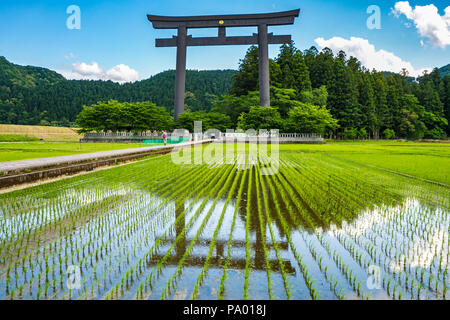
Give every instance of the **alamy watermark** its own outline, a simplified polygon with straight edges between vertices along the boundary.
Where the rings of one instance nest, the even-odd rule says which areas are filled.
[[[81,288],[81,271],[79,266],[75,265],[72,265],[68,267],[67,272],[68,276],[66,284],[68,289],[72,290]]]
[[[79,6],[75,5],[71,5],[67,7],[66,12],[69,16],[66,21],[66,27],[70,30],[77,29],[81,29],[81,11]]]
[[[371,290],[376,289],[381,289],[381,268],[378,266],[374,265],[370,265],[367,270],[368,276],[366,283],[367,288]]]
[[[376,29],[381,29],[381,10],[379,6],[377,5],[371,5],[367,8],[366,13],[371,15],[367,18],[366,23],[367,28],[371,30]]]

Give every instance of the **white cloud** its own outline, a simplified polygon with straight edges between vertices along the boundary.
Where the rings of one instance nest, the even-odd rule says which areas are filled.
[[[92,62],[91,64],[87,64],[83,62],[82,63],[78,62],[76,62],[72,64],[73,70],[73,72],[78,73],[85,76],[95,76],[102,75],[103,71],[99,66],[97,62]]]
[[[76,62],[72,64],[72,71],[64,70],[58,70],[58,72],[68,79],[83,80],[110,80],[115,81],[120,83],[129,82],[133,82],[139,80],[139,73],[135,70],[124,64],[120,64],[115,66],[109,70],[105,71],[99,66],[97,62],[92,62],[90,64],[83,62]]]
[[[119,64],[106,72],[106,76],[110,79],[114,81],[123,82],[133,82],[139,80],[139,73],[135,70],[126,65],[122,64]]]
[[[406,68],[411,76],[420,76],[425,69],[415,69],[410,62],[402,60],[402,59],[391,52],[383,50],[376,50],[374,45],[365,39],[357,37],[352,37],[348,40],[340,37],[333,37],[327,40],[323,38],[316,38],[315,41],[321,48],[329,47],[335,54],[342,49],[349,56],[355,56],[364,66],[370,70],[375,69],[378,71],[389,71],[399,73],[404,68]],[[431,68],[426,68],[427,70],[431,70]]]
[[[438,8],[433,4],[422,6],[417,6],[413,9],[409,3],[409,1],[400,1],[395,3],[394,9],[392,10],[396,17],[400,17],[403,14],[408,19],[413,21],[420,35],[429,39],[434,46],[438,46],[444,48],[448,45],[450,45],[450,6],[447,6],[444,11],[445,12],[443,16],[439,15]]]

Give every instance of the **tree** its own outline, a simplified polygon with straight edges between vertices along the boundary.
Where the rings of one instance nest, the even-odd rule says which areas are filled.
[[[295,106],[297,94],[297,91],[294,89],[278,88],[271,85],[271,101],[272,105],[276,105],[281,116],[281,117],[286,118],[290,109]]]
[[[90,131],[103,132],[111,131],[113,132],[124,131],[141,132],[149,130],[167,130],[173,127],[173,120],[163,107],[159,107],[150,102],[126,103],[120,103],[114,99],[107,102],[99,102],[90,106],[83,106],[83,110],[78,114],[76,122],[80,129],[80,132],[92,132]]]
[[[386,122],[386,126],[391,128],[393,127],[398,128],[401,121],[399,98],[400,94],[399,93],[399,89],[395,80],[391,73],[387,78],[386,102],[387,108]],[[389,122],[392,121],[392,123]]]
[[[311,85],[308,68],[305,63],[302,53],[298,49],[294,47],[293,42],[289,44],[283,44],[280,49],[280,52],[278,56],[275,61],[279,66],[281,70],[281,78],[279,81],[281,87],[295,89],[299,93],[303,91],[311,91]]]
[[[327,106],[333,116],[340,121],[340,125],[344,128],[351,128],[358,125],[356,119],[360,118],[360,112],[358,102],[358,92],[355,79],[352,73],[345,65],[341,58],[336,59],[334,63],[334,70],[335,76],[328,91],[328,104]]]
[[[398,130],[399,136],[404,138],[413,139],[419,139],[423,138],[426,128],[423,122],[419,120],[419,116],[415,112],[405,109],[400,109],[400,120]]]
[[[207,113],[203,111],[200,111],[196,112],[185,112],[179,115],[179,116],[175,125],[176,128],[180,128],[188,130],[190,132],[194,132],[194,122],[197,121],[201,121],[202,123],[202,130],[206,130],[204,128],[209,126],[209,120],[207,116]]]
[[[444,115],[444,106],[440,99],[439,94],[437,90],[435,90],[433,82],[432,83],[431,79],[427,81],[420,85],[421,89],[420,88],[419,98],[421,105],[423,105],[426,111],[431,112],[437,115],[442,116]]]
[[[343,132],[341,133],[341,137],[346,140],[355,140],[358,136],[358,130],[355,128],[345,128]]]
[[[255,91],[242,96],[229,95],[225,96],[223,100],[215,101],[213,105],[212,111],[222,113],[227,115],[230,117],[233,127],[237,126],[238,118],[241,114],[249,111],[251,106],[258,105],[259,103],[259,92]]]
[[[264,129],[269,130],[274,129],[278,129],[282,130],[284,127],[284,122],[279,113],[278,108],[274,107],[270,107],[264,106],[265,107],[257,106],[251,106],[249,112],[241,114],[238,119],[238,123],[237,128],[245,130],[252,129],[257,130]]]
[[[391,115],[387,106],[387,85],[384,79],[384,75],[373,73],[371,75],[373,79],[374,100],[375,106],[375,113],[374,118],[377,119],[378,129],[375,134],[375,136],[380,136],[378,131],[384,128],[389,129],[393,129],[393,120]]]
[[[334,61],[333,54],[332,50],[328,48],[324,48],[318,55],[317,50],[314,46],[306,52],[305,59],[306,64],[310,72],[310,79],[312,88],[318,88],[323,85],[329,90],[335,78],[334,69]]]
[[[379,123],[378,119],[376,115],[376,106],[373,86],[372,84],[372,80],[369,73],[360,74],[358,88],[359,92],[358,101],[361,108],[361,117],[360,122],[361,130],[368,128],[370,135],[366,131],[367,136],[371,136],[377,138],[379,130]],[[361,136],[361,138],[367,138],[362,136]]]
[[[383,132],[383,136],[387,139],[391,139],[395,138],[395,131],[391,129],[385,129]]]
[[[233,84],[231,89],[230,94],[238,96],[245,95],[250,91],[255,91],[258,87],[258,48],[255,46],[251,46],[247,51],[244,59],[240,60],[238,73],[233,76]]]
[[[438,116],[430,112],[424,111],[421,117],[421,120],[426,125],[426,130],[423,138],[438,139],[446,139],[446,133],[445,131],[448,126],[448,121],[446,118]]]
[[[442,80],[440,86],[440,91],[439,89],[441,100],[444,105],[444,115],[449,123],[450,125],[450,75],[446,75]],[[450,135],[450,126],[447,126],[447,134]]]
[[[332,117],[329,111],[323,106],[316,106],[308,103],[296,102],[296,106],[289,111],[286,128],[289,132],[302,133],[317,133],[323,135],[328,134],[334,131],[338,128],[338,121]]]
[[[237,73],[233,77],[233,81],[232,86],[230,92],[231,95],[239,96],[244,95],[251,91],[255,91],[259,90],[259,80],[258,51],[258,47],[252,45],[247,51],[244,59],[240,60],[239,69]],[[281,75],[280,66],[271,59],[269,59],[269,66],[270,82],[276,86]]]
[[[310,91],[302,91],[300,94],[299,100],[305,103],[309,103],[315,105],[321,106],[325,106],[327,105],[328,93],[326,86],[323,85],[318,88],[313,89]]]
[[[186,129],[193,133],[194,129],[194,121],[202,121],[202,131],[205,131],[209,129],[216,129],[224,132],[232,126],[230,117],[226,115],[217,112],[213,112],[207,113],[203,111],[199,111],[195,112],[185,112],[182,114],[180,114],[175,127]]]

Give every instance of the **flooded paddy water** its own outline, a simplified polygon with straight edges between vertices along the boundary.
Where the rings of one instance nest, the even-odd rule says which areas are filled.
[[[171,155],[159,156],[132,164],[11,192],[0,195],[0,299],[392,299],[449,299],[449,252],[450,192],[448,188],[384,172],[320,154],[286,151],[281,147],[276,166],[267,166],[267,156],[246,151],[233,153],[224,161],[204,161],[200,163],[179,165],[171,161]]]

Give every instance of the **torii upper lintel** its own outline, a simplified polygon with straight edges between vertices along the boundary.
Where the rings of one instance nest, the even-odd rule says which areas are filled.
[[[151,15],[147,15],[148,19],[152,24],[155,29],[178,29],[177,35],[170,38],[154,40],[156,47],[166,47],[177,46],[177,55],[175,89],[175,108],[174,117],[176,121],[179,114],[183,113],[184,109],[185,75],[186,71],[186,46],[193,46],[224,45],[247,45],[258,44],[259,52],[259,72],[260,106],[270,106],[268,44],[282,44],[291,42],[291,35],[274,35],[266,31],[268,26],[293,24],[296,17],[298,17],[300,9],[288,11],[262,14],[245,14],[174,17]],[[250,36],[226,36],[226,27],[251,27],[258,26],[258,33]],[[187,28],[213,28],[218,27],[218,37],[193,37],[187,34]]]

